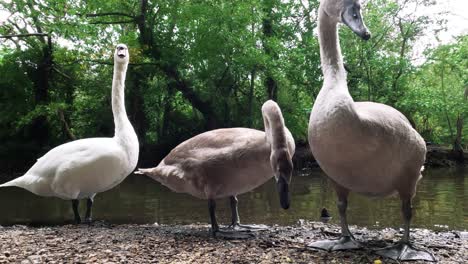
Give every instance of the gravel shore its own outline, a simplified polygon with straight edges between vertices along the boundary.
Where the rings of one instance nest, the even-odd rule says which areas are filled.
[[[363,243],[367,249],[331,253],[307,248],[305,244],[319,239],[339,237],[339,226],[314,222],[300,221],[296,226],[274,226],[269,230],[256,232],[253,238],[241,240],[226,240],[209,237],[207,225],[202,224],[190,225],[114,225],[101,222],[96,222],[90,225],[71,225],[40,227],[16,226],[0,227],[0,263],[398,263],[388,259],[383,259],[372,252],[371,248],[379,248],[392,244],[401,237],[401,231],[393,229],[371,230],[362,227],[350,226],[357,240]],[[423,229],[412,229],[412,238],[416,246],[432,252],[440,263],[465,263],[468,259],[468,239],[467,232],[459,231],[450,231],[436,232]],[[422,260],[410,263],[423,263]]]

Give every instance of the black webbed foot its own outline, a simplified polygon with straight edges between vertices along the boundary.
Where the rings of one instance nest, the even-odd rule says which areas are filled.
[[[238,223],[234,224],[232,224],[227,227],[229,230],[233,230],[241,232],[251,232],[268,230],[270,228],[267,226],[262,224],[260,225],[254,225],[256,224],[249,225],[245,225]]]
[[[417,249],[409,243],[400,242],[396,244],[396,245],[377,250],[376,249],[375,253],[381,256],[400,261],[421,260],[435,262],[436,260],[434,256],[430,253],[426,251],[421,249]]]
[[[356,241],[355,240],[352,236],[343,236],[338,239],[334,240],[323,240],[314,242],[307,244],[307,247],[310,247],[324,250],[328,251],[349,250],[358,249],[362,248],[362,245]]]

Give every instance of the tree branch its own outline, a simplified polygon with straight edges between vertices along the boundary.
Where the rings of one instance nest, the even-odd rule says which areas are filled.
[[[84,16],[89,17],[93,17],[110,16],[122,16],[131,18],[135,18],[135,16],[124,13],[114,12],[109,12],[107,13],[90,14],[87,14]]]
[[[66,133],[70,140],[76,140],[76,137],[71,130],[65,118],[64,112],[63,109],[58,109],[57,112],[59,116],[59,118],[62,123],[63,129],[65,133]]]
[[[49,34],[45,33],[29,33],[27,34],[20,34],[6,35],[0,36],[0,38],[11,38],[16,37],[20,38],[23,37],[40,36],[46,36]]]
[[[76,60],[68,63],[69,65],[72,64],[81,63],[81,62],[98,64],[103,65],[114,65],[114,63],[106,61],[94,60]],[[159,66],[160,64],[161,63],[153,62],[149,62],[145,63],[129,63],[130,66],[148,66],[146,65],[155,66]]]
[[[135,19],[131,19],[133,20],[117,21],[102,21],[90,22],[90,24],[124,24],[135,23]]]

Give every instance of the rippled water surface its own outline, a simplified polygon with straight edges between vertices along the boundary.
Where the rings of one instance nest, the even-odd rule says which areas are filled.
[[[206,201],[197,199],[185,194],[174,193],[165,187],[145,176],[131,175],[119,186],[109,191],[97,195],[95,199],[94,218],[114,223],[140,223],[185,224],[197,222],[207,223],[209,219]],[[239,196],[239,214],[243,223],[258,223],[287,225],[296,223],[300,219],[319,221],[320,208],[327,207],[333,217],[331,221],[338,224],[335,195],[330,184],[323,173],[319,169],[305,172],[297,172],[294,176],[291,188],[292,194],[291,208],[287,211],[280,208],[274,182],[271,181],[252,192]],[[419,185],[417,194],[414,200],[415,213],[412,226],[434,229],[468,229],[468,169],[448,169],[427,169]],[[72,221],[73,216],[70,202],[55,198],[44,198],[15,187],[0,189],[0,225],[23,224],[59,224]],[[398,198],[372,199],[351,193],[348,207],[349,223],[371,227],[397,227],[401,225],[400,204]],[[217,211],[220,222],[227,223],[231,217],[227,199],[218,201]],[[80,207],[83,216],[86,202],[82,201]]]

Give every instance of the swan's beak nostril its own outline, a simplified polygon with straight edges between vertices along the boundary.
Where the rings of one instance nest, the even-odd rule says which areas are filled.
[[[367,40],[369,40],[371,37],[371,33],[369,31],[365,31],[362,35],[362,39]]]

